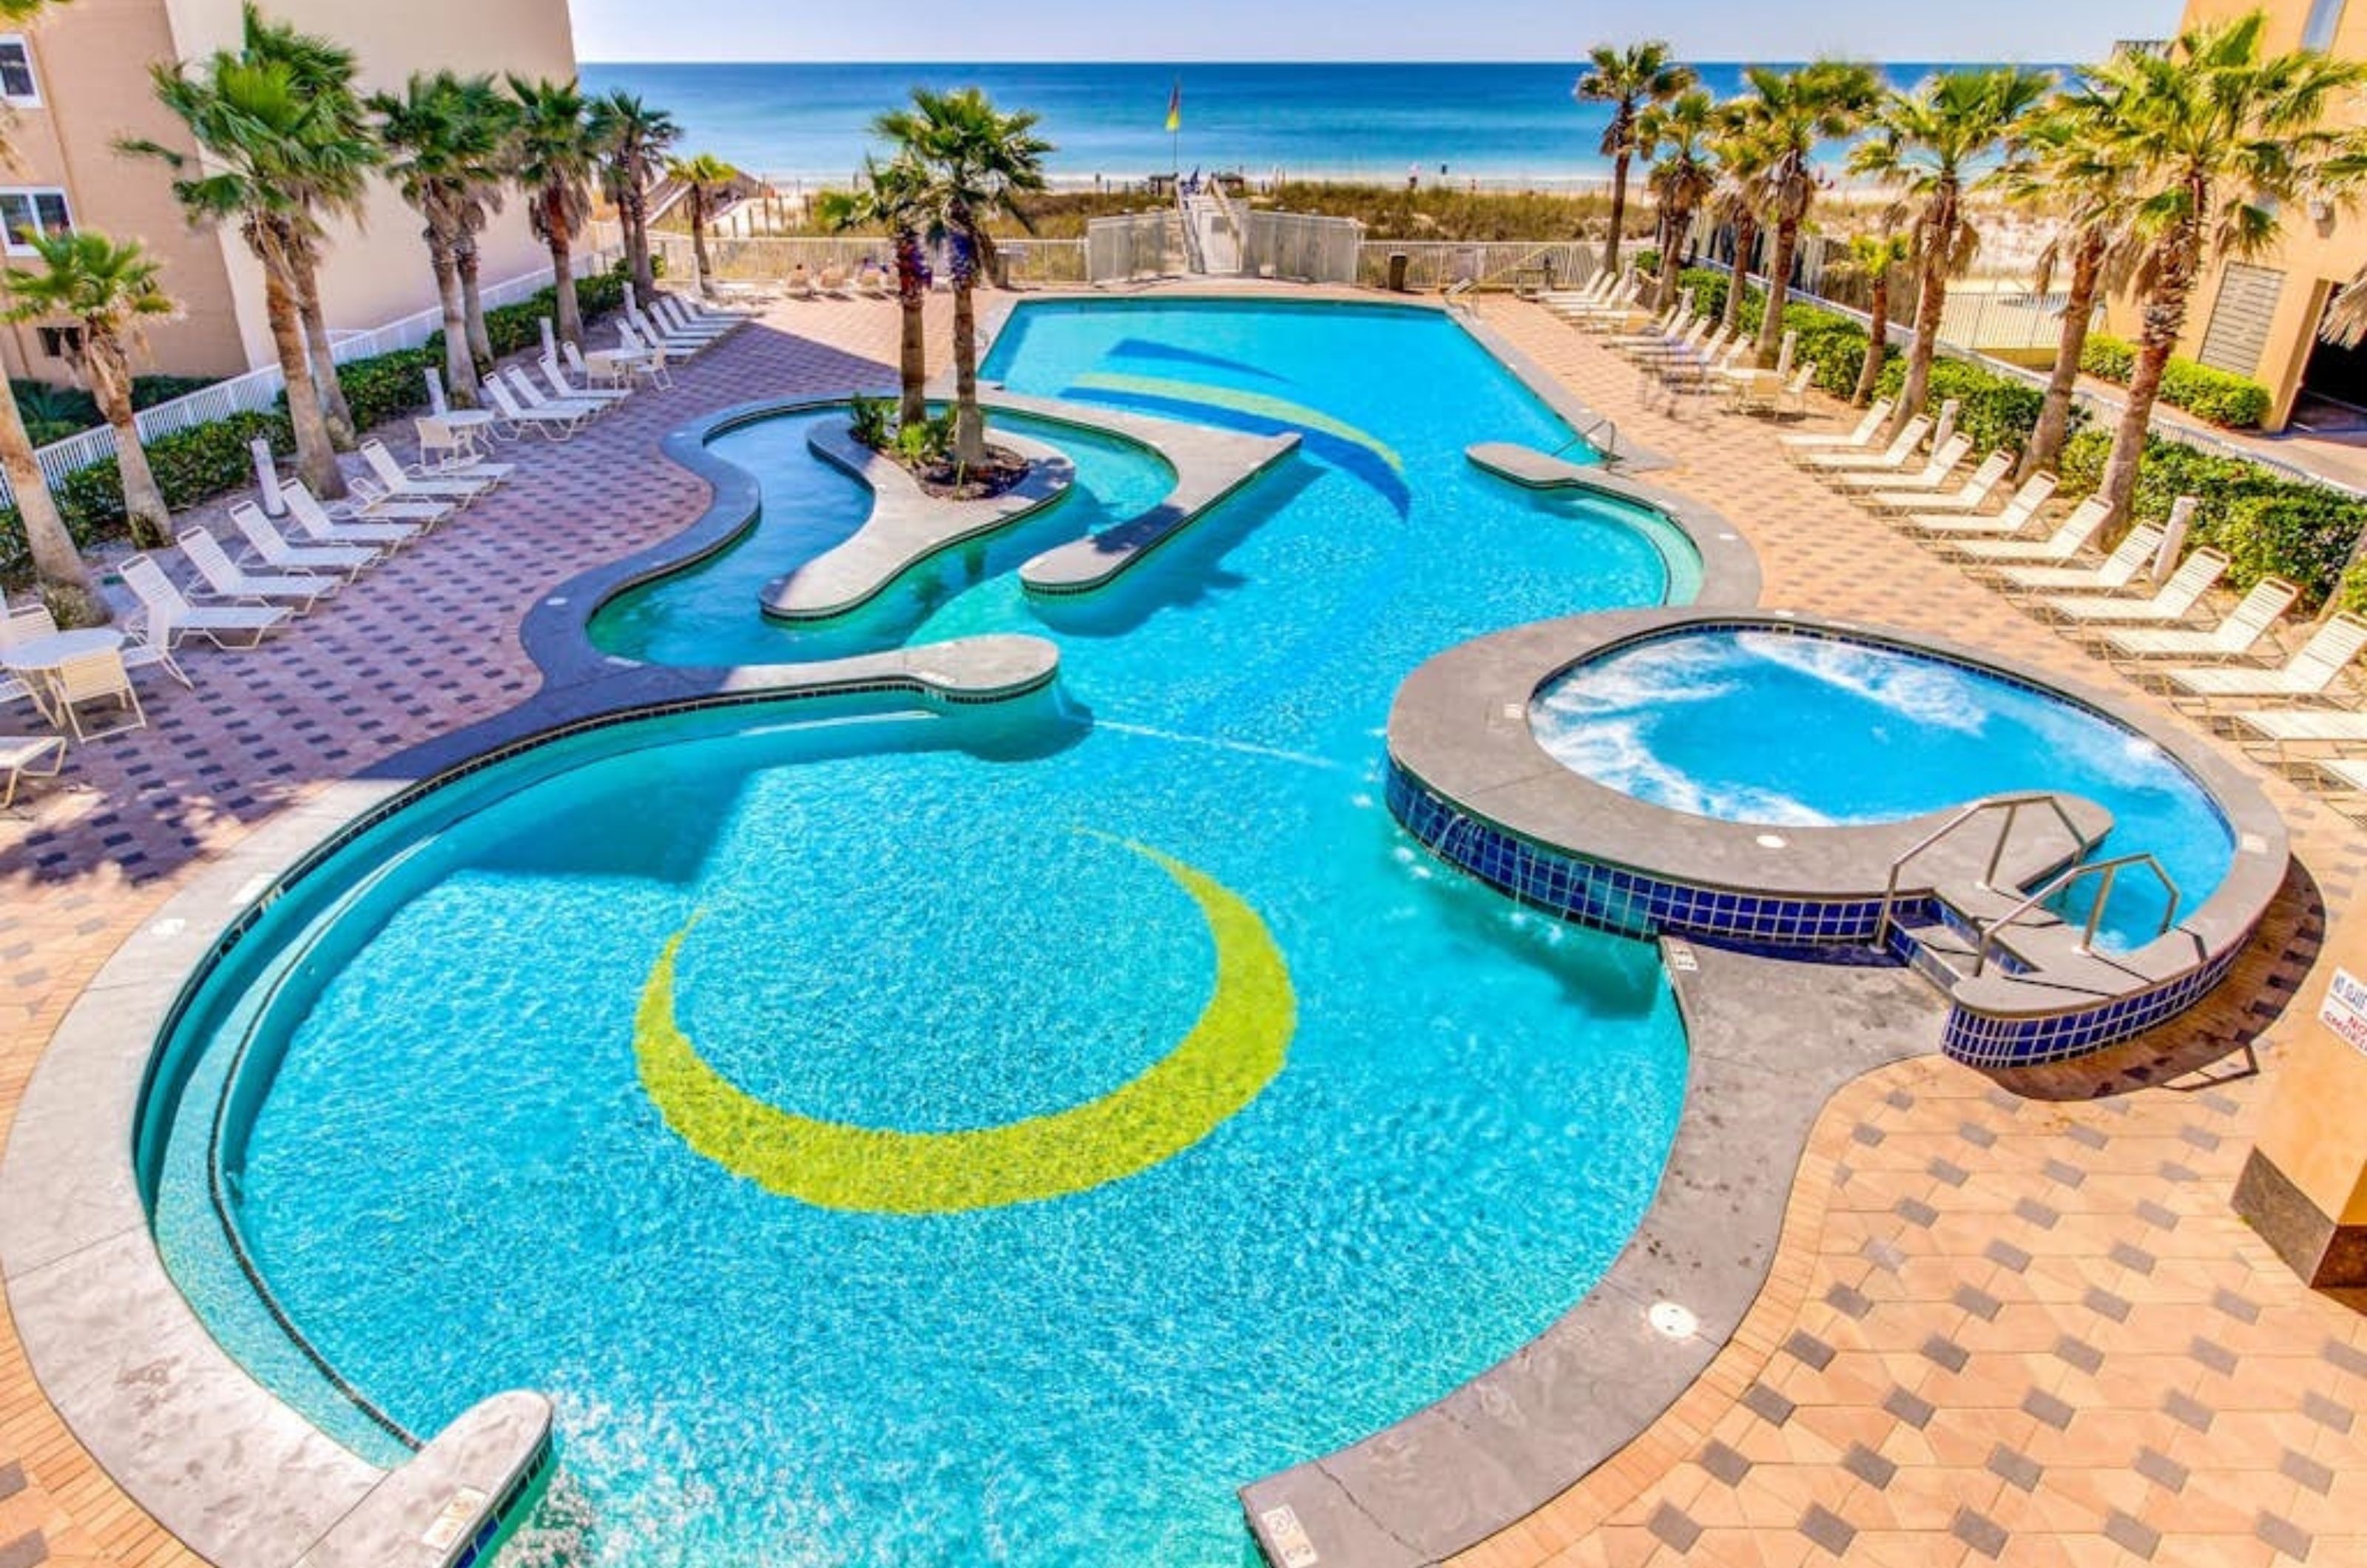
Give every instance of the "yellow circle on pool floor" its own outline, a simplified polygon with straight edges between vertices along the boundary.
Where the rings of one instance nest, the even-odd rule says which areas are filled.
[[[1112,1093],[1061,1111],[987,1128],[940,1133],[896,1131],[820,1120],[784,1111],[747,1094],[708,1064],[675,1021],[675,961],[689,927],[668,940],[645,985],[637,1015],[635,1044],[640,1078],[669,1126],[699,1155],[771,1191],[827,1209],[901,1213],[952,1213],[1066,1196],[1137,1174],[1187,1150],[1251,1102],[1283,1066],[1296,1021],[1296,998],[1286,965],[1263,921],[1243,900],[1210,877],[1157,851],[1128,841],[1127,847],[1163,868],[1201,908],[1216,949],[1215,988],[1198,1020],[1173,1051]]]

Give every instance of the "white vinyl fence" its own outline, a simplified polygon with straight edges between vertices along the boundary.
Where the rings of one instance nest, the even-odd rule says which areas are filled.
[[[830,270],[850,275],[866,266],[892,269],[894,258],[890,242],[880,236],[766,236],[734,238],[709,235],[708,251],[714,276],[726,281],[780,284],[801,266],[813,280]],[[1014,285],[1078,284],[1086,281],[1086,241],[1022,239],[998,242],[997,251]],[[652,237],[668,279],[686,284],[696,277],[695,248],[687,235],[655,233]],[[949,276],[943,254],[932,254],[932,270],[940,281]]]
[[[1364,229],[1355,220],[1253,210],[1248,214],[1242,248],[1241,269],[1248,276],[1323,284],[1353,284],[1358,281]]]
[[[1181,274],[1185,265],[1183,225],[1173,211],[1157,211],[1090,220],[1084,243],[1084,269],[1087,280],[1096,284],[1118,282]]]
[[[1477,243],[1421,241],[1367,241],[1362,246],[1357,280],[1367,287],[1387,287],[1391,256],[1401,254],[1407,257],[1406,287],[1413,291],[1433,291],[1464,282],[1479,290],[1583,288],[1593,279],[1601,264],[1601,244],[1587,241],[1548,242],[1526,241]]]
[[[143,442],[248,412],[268,412],[277,406],[286,383],[276,364],[213,384],[184,397],[159,403],[139,412],[135,423]],[[440,306],[371,330],[331,333],[333,360],[340,363],[421,346],[443,327]],[[35,455],[51,482],[117,456],[114,429],[103,424],[38,449]],[[481,290],[488,310],[530,299],[550,281],[548,268],[505,280]],[[617,259],[615,252],[599,249],[576,257],[576,275],[583,278],[608,269]],[[4,475],[0,475],[0,504],[14,504],[15,497]]]

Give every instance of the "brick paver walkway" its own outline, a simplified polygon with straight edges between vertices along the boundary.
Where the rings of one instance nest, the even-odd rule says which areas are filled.
[[[2278,1010],[2305,981],[2327,916],[2354,903],[2367,846],[2348,821],[2280,780],[2267,785],[2293,825],[2300,866],[2261,945],[2208,1011],[2090,1066],[1998,1081],[1936,1060],[1907,1064],[1853,1084],[1825,1113],[1794,1195],[1782,1258],[1741,1336],[1658,1427],[1570,1495],[1471,1555],[1474,1562],[1804,1562],[1829,1553],[1869,1562],[2367,1562],[2367,1321],[2351,1303],[2305,1292],[2225,1207],[2262,1089],[2247,1050],[2273,1073]],[[43,790],[0,824],[0,1126],[66,1006],[106,956],[208,855],[324,784],[517,702],[537,680],[515,637],[524,609],[566,576],[677,532],[703,504],[704,488],[655,457],[658,437],[700,412],[752,398],[882,383],[893,360],[895,312],[882,304],[791,305],[685,370],[674,393],[639,400],[566,447],[523,446],[521,479],[257,653],[193,656],[196,693],[149,680],[152,730],[77,749],[66,788]],[[1532,307],[1489,300],[1486,315],[1637,441],[1680,460],[1658,479],[1725,509],[1761,550],[1770,604],[1924,628],[2101,684],[2115,677],[1981,587],[1789,470],[1763,426],[1710,412],[1674,423],[1638,405],[1631,370]],[[9,1333],[0,1333],[0,1565],[194,1562],[100,1474],[55,1418]]]

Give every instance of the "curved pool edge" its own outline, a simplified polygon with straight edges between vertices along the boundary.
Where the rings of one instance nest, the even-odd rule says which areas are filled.
[[[163,1263],[136,1172],[138,1128],[164,1043],[184,1007],[272,901],[363,833],[449,784],[505,760],[599,728],[693,710],[816,702],[867,713],[975,707],[1023,699],[1058,680],[1058,648],[1042,638],[1001,634],[817,664],[685,670],[595,661],[502,715],[420,745],[323,791],[243,838],[174,895],[108,959],[62,1019],[28,1084],[0,1162],[0,1274],[30,1371],[79,1444],[139,1506],[218,1568],[445,1567],[465,1562],[504,1528],[549,1458],[549,1403],[532,1390],[495,1395],[448,1425],[404,1464],[382,1471],[344,1447],[268,1388],[217,1342]],[[448,1550],[436,1525],[450,1510]]]
[[[1489,441],[1467,447],[1466,459],[1480,469],[1521,488],[1541,491],[1580,491],[1630,503],[1654,513],[1685,537],[1699,563],[1702,582],[1692,603],[1701,606],[1757,604],[1765,582],[1757,552],[1741,531],[1722,512],[1679,492],[1592,465],[1575,464],[1523,445]]]
[[[1542,1508],[1626,1449],[1693,1385],[1738,1333],[1774,1267],[1801,1161],[1817,1121],[1845,1085],[1877,1068],[1939,1051],[1941,1009],[1920,980],[1901,969],[1827,969],[1665,939],[1659,944],[1687,1034],[1687,1078],[1676,1135],[1651,1202],[1611,1268],[1572,1308],[1521,1350],[1432,1404],[1354,1445],[1255,1481],[1239,1491],[1251,1532],[1269,1564],[1319,1562],[1330,1568],[1427,1568],[1474,1546]],[[1652,1311],[1666,1303],[1692,1315],[1692,1331],[1670,1334],[1653,1325]]]

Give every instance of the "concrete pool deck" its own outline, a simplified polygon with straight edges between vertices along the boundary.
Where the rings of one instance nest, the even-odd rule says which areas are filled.
[[[2003,1082],[1924,1060],[1857,1079],[1815,1119],[1763,1290],[1735,1336],[1663,1416],[1570,1493],[1471,1554],[1483,1563],[1805,1561],[1824,1552],[1868,1562],[2117,1561],[2264,1562],[2299,1544],[2314,1563],[2367,1557],[2367,1342],[2353,1307],[2304,1291],[2225,1207],[2259,1091],[2238,1051],[2256,1044],[2273,1071],[2279,1010],[2309,971],[2329,909],[2350,917],[2367,850],[2356,829],[2308,795],[2270,779],[2303,866],[2234,982],[2203,1014],[2095,1063]],[[753,398],[890,382],[896,312],[886,305],[796,303],[684,370],[682,389],[629,406],[563,449],[524,448],[533,491],[516,485],[255,655],[193,657],[198,691],[153,690],[154,730],[77,749],[68,776],[102,793],[49,790],[0,826],[0,963],[14,1010],[0,1065],[0,1100],[13,1111],[31,1064],[99,960],[153,919],[161,899],[257,828],[402,750],[512,707],[538,682],[515,639],[523,612],[585,567],[676,535],[706,504],[702,486],[656,458],[656,437],[703,411]],[[1948,634],[2102,685],[2117,679],[1977,586],[1788,472],[1762,425],[1713,416],[1677,423],[1631,403],[1632,370],[1532,308],[1488,300],[1480,312],[1631,434],[1678,457],[1655,481],[1724,508],[1760,547],[1773,603]],[[76,1450],[8,1337],[0,1354],[0,1562],[193,1562]]]

